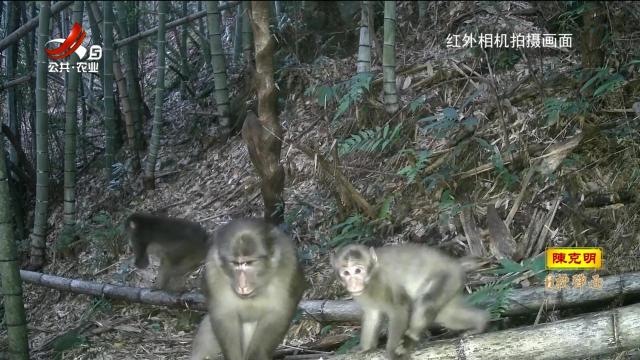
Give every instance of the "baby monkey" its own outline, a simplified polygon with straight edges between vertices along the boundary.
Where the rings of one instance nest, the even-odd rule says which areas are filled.
[[[149,264],[148,254],[150,253],[160,258],[160,265],[157,283],[158,288],[170,291],[181,291],[185,289],[186,275],[194,270],[203,263],[208,249],[208,236],[206,230],[196,223],[187,220],[139,213],[130,216],[126,222],[126,227],[135,256],[135,265],[139,268],[146,268]]]
[[[435,249],[415,244],[383,247],[376,249],[358,245],[350,245],[342,248],[332,257],[331,262],[346,289],[362,307],[363,315],[360,345],[362,352],[374,350],[377,346],[379,331],[383,316],[387,317],[389,330],[386,348],[388,356],[392,359],[404,358],[407,354],[407,349],[415,344],[424,330],[434,322],[453,330],[469,330],[468,333],[478,333],[485,329],[489,316],[487,312],[465,304],[461,291],[464,285],[465,273],[459,262]]]

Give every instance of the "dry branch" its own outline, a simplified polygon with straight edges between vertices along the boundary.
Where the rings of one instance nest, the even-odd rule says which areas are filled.
[[[118,41],[114,42],[114,49],[127,45],[132,42],[157,34],[159,28],[155,27],[154,28],[147,30]],[[203,10],[193,14],[173,21],[166,24],[166,30],[172,29],[178,26],[191,22],[195,20],[207,16],[207,10]],[[224,5],[220,5],[218,8],[220,11],[231,8],[237,5],[237,1],[230,1]]]
[[[601,289],[587,288],[578,289],[572,288],[559,290],[537,287],[515,290],[510,294],[508,304],[504,313],[505,316],[536,312],[543,306],[550,308],[566,307],[585,304],[591,302],[610,300],[622,295],[640,294],[640,272],[635,272],[602,277],[602,285]],[[34,284],[74,293],[105,297],[109,298],[153,305],[160,305],[172,307],[185,307],[197,310],[206,310],[204,303],[204,296],[199,293],[171,294],[163,291],[99,283],[88,281],[71,279],[29,271],[21,270],[21,276],[23,281]],[[354,301],[336,300],[307,300],[301,302],[299,307],[303,312],[303,317],[321,322],[339,322],[343,321],[360,322],[361,309]]]
[[[455,360],[494,359],[545,360],[589,357],[609,354],[634,348],[640,346],[640,303],[613,310],[590,314],[570,319],[544,324],[488,333],[451,340],[433,342],[412,354],[412,359],[417,360],[436,359],[440,360],[447,359]],[[329,357],[333,360],[349,359],[354,360],[383,359],[383,355],[379,352],[370,354],[351,354]]]
[[[328,160],[322,155],[307,146],[293,144],[297,149],[301,151],[311,159],[316,160],[325,174],[330,177],[334,177],[341,194],[345,194],[351,202],[349,205],[354,205],[359,209],[367,216],[372,219],[377,217],[373,208],[339,169],[331,166]]]
[[[2,51],[19,40],[37,27],[39,22],[39,18],[40,17],[36,16],[4,38],[5,39],[0,40],[0,52]],[[73,3],[73,1],[59,1],[51,6],[50,10],[51,16],[55,16],[61,11]]]

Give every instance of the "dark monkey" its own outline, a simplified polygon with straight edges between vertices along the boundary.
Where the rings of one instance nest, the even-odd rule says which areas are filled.
[[[205,293],[207,297],[210,322],[210,328],[203,322],[194,341],[193,355],[203,356],[209,347],[211,352],[217,349],[211,342],[202,343],[208,332],[213,333],[222,352],[226,360],[264,360],[271,359],[276,348],[284,338],[306,286],[302,270],[298,262],[293,241],[280,230],[261,219],[240,219],[234,220],[218,229],[213,237],[211,249],[207,255],[205,271]],[[214,358],[216,354],[206,354]]]
[[[150,253],[160,258],[160,265],[157,286],[162,289],[172,291],[179,291],[184,289],[186,275],[203,263],[208,249],[208,236],[206,230],[198,224],[187,220],[139,213],[130,216],[126,221],[126,227],[135,256],[135,265],[139,268],[146,268],[149,264],[148,254]]]
[[[464,330],[471,329],[469,333],[483,332],[488,320],[488,313],[465,304],[461,291],[464,285],[465,275],[462,263],[432,248],[415,244],[398,245],[374,249],[359,245],[349,245],[339,250],[332,258],[332,263],[344,285],[363,309],[361,340],[362,351],[374,350],[377,346],[379,330],[383,316],[388,319],[389,327],[386,349],[388,356],[393,359],[401,358],[407,355],[407,349],[413,345],[428,326],[435,322],[453,330]]]

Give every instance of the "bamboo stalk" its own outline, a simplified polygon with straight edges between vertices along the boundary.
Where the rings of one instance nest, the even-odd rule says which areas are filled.
[[[524,327],[429,343],[426,347],[412,353],[412,359],[417,360],[437,359],[442,360],[456,360],[495,359],[542,360],[583,358],[611,354],[640,346],[640,303],[608,311],[600,312],[546,324]],[[381,352],[366,354],[351,354],[327,357],[333,360],[364,360],[385,358]]]
[[[5,39],[0,40],[0,53],[6,48],[19,40],[37,27],[39,23],[39,18],[40,17],[36,16],[4,38]],[[59,1],[52,5],[50,9],[50,15],[54,16],[61,11],[72,4],[74,1]]]
[[[124,46],[132,42],[157,34],[158,30],[158,26],[131,36],[127,38],[114,42],[114,49]],[[208,11],[202,10],[195,13],[173,21],[166,24],[165,30],[168,30],[206,16]],[[237,5],[237,1],[230,1],[225,4],[219,6],[219,11],[230,8]]]

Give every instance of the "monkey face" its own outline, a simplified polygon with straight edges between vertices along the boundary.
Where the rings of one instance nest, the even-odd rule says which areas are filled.
[[[266,264],[263,258],[244,256],[240,256],[228,260],[226,268],[232,280],[232,288],[237,295],[242,298],[248,298],[254,296],[257,292],[259,284],[263,283],[262,279],[267,269]]]
[[[346,288],[353,296],[357,296],[362,294],[364,292],[368,276],[367,275],[367,269],[363,266],[357,263],[353,263],[344,266],[338,270],[340,277]]]
[[[340,250],[335,256],[332,256],[332,263],[341,280],[348,292],[354,296],[359,296],[365,291],[372,272],[377,261],[377,258],[373,249],[368,249],[364,246],[358,245],[350,245]]]

